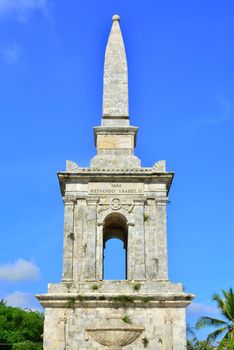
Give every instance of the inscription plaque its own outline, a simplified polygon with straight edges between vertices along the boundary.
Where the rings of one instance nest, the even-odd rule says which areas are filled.
[[[140,183],[89,183],[88,188],[88,192],[89,194],[100,195],[104,195],[108,194],[113,195],[138,194],[143,194],[144,192],[144,185]]]
[[[97,148],[104,149],[130,149],[133,147],[132,144],[132,136],[130,135],[110,135],[112,136],[106,135],[98,135],[97,140]]]

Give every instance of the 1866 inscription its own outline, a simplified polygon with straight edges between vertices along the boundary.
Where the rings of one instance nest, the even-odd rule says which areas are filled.
[[[88,188],[89,194],[94,194],[98,195],[103,194],[103,195],[108,194],[124,195],[125,194],[143,194],[144,192],[143,184],[139,183],[89,183]]]

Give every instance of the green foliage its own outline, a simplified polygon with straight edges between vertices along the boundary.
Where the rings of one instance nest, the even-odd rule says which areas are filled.
[[[71,240],[75,240],[75,236],[73,232],[71,232],[68,236]]]
[[[68,307],[70,308],[74,308],[75,306],[75,298],[69,298],[67,304]]]
[[[132,324],[132,322],[129,316],[127,315],[125,315],[122,319],[125,323],[130,324]]]
[[[212,349],[210,345],[205,341],[200,341],[195,338],[192,340],[187,340],[187,350],[210,350]]]
[[[143,346],[146,347],[147,347],[147,346],[149,342],[148,338],[147,337],[143,337],[145,338],[142,338]]]
[[[113,301],[117,302],[126,303],[130,303],[134,302],[134,298],[131,296],[121,295],[117,295],[119,296],[115,296],[111,298]]]
[[[99,289],[99,288],[98,284],[93,284],[91,288],[92,288],[93,291],[95,291]]]
[[[147,222],[149,218],[149,215],[148,215],[144,213],[144,222]]]
[[[143,296],[139,298],[139,300],[145,303],[149,302],[150,301],[150,297],[145,297]]]
[[[218,342],[218,344],[216,348],[214,349],[221,350],[234,350],[234,334],[230,335],[232,336],[222,339],[222,341],[220,342]]]
[[[207,340],[208,343],[215,341],[218,337],[223,335],[225,339],[232,338],[234,330],[234,293],[232,287],[228,291],[222,290],[223,297],[217,293],[213,295],[212,300],[216,302],[218,308],[221,314],[224,318],[224,320],[217,319],[207,316],[200,317],[196,325],[197,330],[198,329],[209,326],[219,328],[214,331],[208,335]]]
[[[27,341],[23,342],[14,344],[12,350],[43,350],[43,347],[42,343],[34,343],[30,341]]]
[[[78,295],[77,298],[80,302],[83,302],[85,299],[86,298],[82,295]]]
[[[219,342],[215,345],[211,345],[206,341],[200,341],[195,338],[192,340],[187,340],[187,350],[234,350],[234,338],[228,337],[230,338],[225,338]]]
[[[132,285],[134,286],[132,288],[134,289],[132,290],[138,292],[140,290],[141,286],[141,284],[140,283],[136,283]]]
[[[43,324],[44,318],[42,314],[38,312],[34,312],[29,310],[27,311],[18,308],[7,306],[3,299],[0,303],[0,343],[8,343],[13,344],[29,340],[33,342],[41,342],[42,340],[41,336],[43,333]]]

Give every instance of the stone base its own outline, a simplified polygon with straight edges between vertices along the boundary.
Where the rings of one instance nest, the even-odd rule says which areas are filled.
[[[133,327],[144,329],[135,341],[128,345],[122,347],[126,350],[138,350],[146,348],[150,350],[186,350],[186,306],[193,300],[193,295],[182,293],[153,294],[132,293],[127,295],[113,294],[101,294],[97,292],[87,294],[63,293],[54,294],[52,293],[37,296],[41,303],[45,308],[44,350],[103,350],[108,348],[95,341],[88,332],[89,328],[100,329],[99,324],[111,324],[108,320],[121,317],[126,322],[126,327],[130,325]]]

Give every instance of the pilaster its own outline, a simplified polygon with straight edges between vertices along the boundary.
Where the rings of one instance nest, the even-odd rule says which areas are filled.
[[[163,198],[158,198],[156,199],[157,211],[157,218],[158,216],[157,225],[157,230],[158,252],[158,262],[159,266],[158,271],[158,280],[168,280],[168,265],[167,244],[167,232],[166,211],[167,197],[161,197]]]
[[[64,197],[64,242],[63,263],[63,268],[62,281],[64,282],[68,282],[73,280],[73,262],[74,236],[74,208],[76,203],[76,199],[72,197]]]
[[[133,275],[133,279],[139,280],[143,280],[146,278],[145,263],[145,241],[144,218],[144,209],[145,199],[135,199],[134,202],[135,205],[134,210],[135,221],[134,232],[134,237],[132,237],[132,255]]]
[[[74,243],[73,266],[74,282],[81,281],[85,280],[84,279],[85,271],[84,273],[85,253],[86,255],[85,246],[87,240],[86,237],[86,197],[81,196],[77,196],[77,204],[74,211],[74,230],[75,238]]]
[[[144,214],[145,236],[146,256],[145,258],[146,262],[146,280],[156,280],[158,277],[159,260],[158,257],[158,243],[156,225],[157,225],[156,204],[155,197],[150,197],[152,198],[147,198],[147,204],[145,207]]]
[[[134,267],[133,266],[133,262],[134,260],[132,255],[133,253],[132,244],[133,246],[134,228],[134,224],[133,222],[129,222],[127,223],[128,229],[128,237],[127,254],[127,278],[128,280],[132,280],[134,279],[133,274]]]
[[[97,224],[97,205],[98,199],[96,198],[88,199],[87,200],[87,243],[85,261],[85,279],[88,280],[95,280],[96,278],[96,267],[95,263],[96,259],[96,246]]]
[[[103,278],[103,265],[104,261],[103,256],[103,230],[104,222],[98,222],[97,227],[97,235],[96,254],[96,279],[98,280],[102,280]]]

